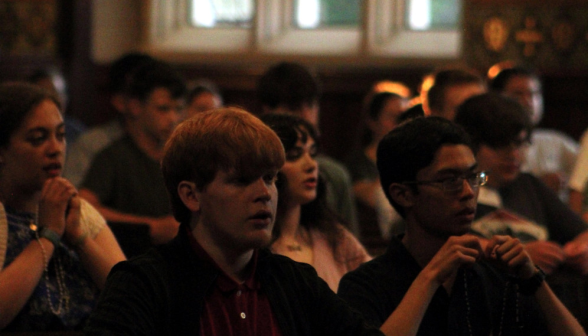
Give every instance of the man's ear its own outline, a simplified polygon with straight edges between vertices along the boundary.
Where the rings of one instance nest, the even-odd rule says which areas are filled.
[[[180,198],[186,207],[192,212],[196,212],[200,210],[200,196],[201,194],[194,182],[184,181],[181,181],[178,186],[177,191]]]
[[[391,198],[402,207],[410,207],[414,205],[414,199],[415,194],[413,189],[409,186],[405,184],[397,183],[393,183],[387,188]]]

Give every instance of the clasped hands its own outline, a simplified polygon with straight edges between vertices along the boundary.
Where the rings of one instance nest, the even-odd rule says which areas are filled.
[[[569,242],[563,246],[551,241],[538,241],[527,243],[526,248],[535,263],[541,267],[547,274],[550,274],[562,265],[566,265],[584,275],[588,274],[588,243],[583,239],[578,238]]]
[[[81,200],[75,187],[67,179],[60,177],[55,177],[46,180],[43,186],[38,207],[38,221],[37,225],[40,227],[45,227],[57,233],[69,243],[74,245],[78,243],[84,234],[83,230],[80,224],[80,216]]]
[[[534,264],[524,246],[519,239],[508,236],[495,236],[486,243],[484,249],[479,238],[473,235],[451,236],[424,269],[429,272],[436,281],[441,285],[451,277],[459,267],[471,265],[483,258],[496,267],[503,270],[513,276],[523,279],[527,279],[533,276],[537,271]]]

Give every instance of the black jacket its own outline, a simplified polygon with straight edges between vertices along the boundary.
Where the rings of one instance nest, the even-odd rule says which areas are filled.
[[[151,250],[146,254],[130,261],[118,263],[112,270],[102,295],[86,329],[86,335],[197,335],[200,329],[200,317],[207,294],[213,285],[219,271],[213,266],[199,258],[189,244],[186,231],[181,228],[178,236],[170,243]],[[353,311],[329,289],[328,285],[318,277],[314,269],[308,265],[297,263],[286,257],[273,254],[265,249],[259,251],[256,275],[261,283],[261,289],[266,292],[283,336],[312,335],[382,335],[378,330],[366,328],[359,314]]]

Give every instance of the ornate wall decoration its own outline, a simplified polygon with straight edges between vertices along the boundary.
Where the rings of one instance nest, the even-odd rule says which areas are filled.
[[[483,32],[484,40],[486,43],[486,48],[494,52],[501,52],[504,48],[506,42],[510,33],[510,29],[507,23],[499,17],[491,17],[484,23]]]
[[[472,66],[482,69],[487,69],[492,65],[501,61],[508,60],[530,64],[542,69],[571,71],[588,69],[588,2],[584,1],[570,2],[563,6],[555,6],[550,2],[530,1],[513,1],[506,4],[502,1],[474,0],[466,0],[464,8],[464,30],[463,53],[465,61]]]
[[[5,55],[53,55],[56,50],[56,33],[55,29],[56,11],[56,0],[0,0],[0,56]]]

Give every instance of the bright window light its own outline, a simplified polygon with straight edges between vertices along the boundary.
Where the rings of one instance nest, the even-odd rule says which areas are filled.
[[[253,16],[253,0],[192,0],[192,5],[191,16],[193,24],[200,27],[214,27],[219,24],[245,26],[249,25]]]
[[[216,20],[215,13],[212,5],[211,0],[194,0],[192,3],[192,21],[196,26],[207,27],[214,27]]]
[[[409,27],[414,30],[426,30],[430,28],[431,24],[431,0],[411,0],[409,6]]]
[[[298,3],[296,17],[299,28],[309,29],[314,28],[318,26],[320,22],[320,7],[319,0],[299,0]]]

